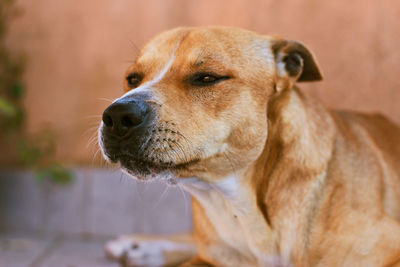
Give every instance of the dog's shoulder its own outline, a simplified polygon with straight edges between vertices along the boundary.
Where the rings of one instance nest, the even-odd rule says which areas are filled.
[[[398,177],[400,177],[400,166],[398,162],[400,159],[400,127],[385,116],[378,113],[368,114],[355,112],[341,111],[333,111],[332,114],[338,131],[348,139],[353,139],[357,143],[365,147],[365,145],[376,151],[377,155],[381,155],[386,163],[390,165],[392,169],[396,172]]]
[[[385,116],[379,113],[368,114],[355,112],[341,111],[334,111],[333,113],[336,118],[336,122],[341,121],[340,125],[347,124],[347,125],[355,124],[363,128],[378,146],[387,152],[400,159],[400,127],[393,122]]]

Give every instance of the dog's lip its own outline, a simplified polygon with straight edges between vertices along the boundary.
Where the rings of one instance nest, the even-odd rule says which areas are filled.
[[[201,159],[197,158],[190,160],[185,162],[176,164],[172,166],[172,168],[177,169],[182,169],[186,168],[191,165],[198,163]]]
[[[136,158],[122,154],[115,156],[113,162],[115,163],[119,163],[126,168],[132,169],[133,170],[135,165],[139,165],[144,166],[149,169],[156,172],[169,170],[171,171],[176,170],[180,170],[185,169],[191,165],[198,163],[201,159],[197,158],[189,160],[175,164],[161,164],[150,161],[144,159]],[[133,162],[133,166],[129,166],[132,164]]]

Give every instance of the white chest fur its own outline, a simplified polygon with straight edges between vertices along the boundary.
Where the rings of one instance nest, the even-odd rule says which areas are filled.
[[[230,176],[218,182],[211,184],[201,181],[200,179],[194,178],[189,182],[182,185],[182,187],[196,198],[202,206],[211,224],[213,225],[221,240],[228,246],[248,257],[254,256],[254,259],[258,258],[259,252],[256,245],[252,244],[252,238],[248,228],[250,226],[245,224],[249,212],[253,211],[253,201],[248,196],[241,186],[237,176]]]

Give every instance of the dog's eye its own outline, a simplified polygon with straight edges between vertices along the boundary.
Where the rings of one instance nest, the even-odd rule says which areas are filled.
[[[128,87],[133,88],[137,87],[139,85],[143,78],[141,74],[137,73],[132,73],[128,75],[126,79]]]
[[[198,73],[193,76],[191,80],[191,84],[197,86],[206,86],[215,84],[223,80],[229,79],[231,77],[227,76],[222,76],[210,73]]]

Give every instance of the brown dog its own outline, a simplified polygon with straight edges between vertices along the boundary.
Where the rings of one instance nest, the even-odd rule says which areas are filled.
[[[400,266],[400,129],[382,116],[332,111],[328,111],[317,102],[301,93],[295,85],[296,82],[321,80],[322,76],[312,54],[300,43],[270,36],[264,36],[240,29],[217,27],[179,28],[160,34],[147,44],[126,73],[125,94],[105,110],[99,133],[99,141],[104,155],[110,162],[118,162],[125,171],[140,180],[163,179],[169,184],[181,186],[193,195],[194,236],[197,247],[197,256],[183,266],[272,266],[276,264],[299,266]]]

